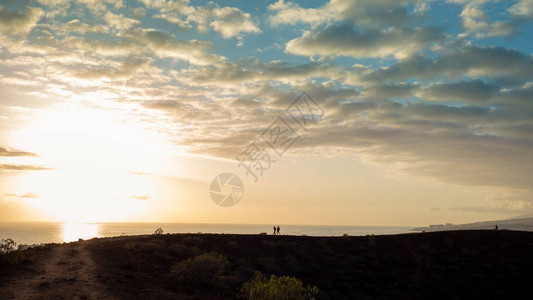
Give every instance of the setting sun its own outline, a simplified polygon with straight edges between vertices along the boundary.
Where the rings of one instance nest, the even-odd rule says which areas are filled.
[[[520,292],[531,299],[528,283],[533,265],[533,25],[533,0],[492,1],[484,0],[268,0],[264,1],[158,0],[0,0],[0,299],[432,299],[503,299]]]
[[[141,195],[152,195],[154,187],[148,176],[136,176],[136,172],[152,173],[157,174],[164,161],[168,146],[157,140],[154,135],[149,135],[147,130],[133,123],[127,123],[127,116],[112,109],[106,110],[91,108],[80,104],[59,105],[52,110],[48,110],[37,115],[22,128],[15,132],[13,143],[21,148],[32,149],[40,155],[44,165],[53,167],[45,172],[27,175],[20,179],[40,198],[33,203],[45,212],[58,220],[67,221],[122,221],[146,209],[146,201],[139,199]]]

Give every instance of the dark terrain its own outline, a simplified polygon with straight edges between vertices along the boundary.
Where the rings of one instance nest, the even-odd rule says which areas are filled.
[[[481,230],[467,230],[375,236],[347,237],[321,237],[213,234],[168,234],[94,239],[67,244],[55,244],[25,250],[25,261],[17,265],[3,265],[0,270],[0,299],[233,299],[241,297],[241,286],[258,271],[264,274],[289,275],[302,281],[304,285],[316,286],[319,290],[317,299],[533,299],[533,232]],[[221,274],[212,274],[207,284],[176,279],[171,266],[206,253],[228,261]],[[201,270],[206,266],[198,265]]]

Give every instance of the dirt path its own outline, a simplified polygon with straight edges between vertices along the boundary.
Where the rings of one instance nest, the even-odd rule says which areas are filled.
[[[113,299],[104,294],[105,289],[100,285],[94,275],[95,264],[91,258],[87,245],[91,241],[60,245],[56,245],[38,257],[31,270],[16,275],[7,282],[3,283],[3,287],[0,290],[0,298],[15,299]]]

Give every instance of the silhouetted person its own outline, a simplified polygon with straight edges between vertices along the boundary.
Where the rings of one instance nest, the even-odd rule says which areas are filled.
[[[497,224],[496,226],[495,224],[494,229],[494,230],[498,230],[499,229]]]
[[[276,235],[276,226],[274,226],[273,229],[273,235]]]
[[[277,234],[280,235],[280,228],[278,224],[277,229]]]

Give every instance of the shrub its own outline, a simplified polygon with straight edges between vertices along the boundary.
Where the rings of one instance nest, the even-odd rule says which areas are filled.
[[[23,250],[22,246],[16,247],[17,244],[13,240],[8,238],[0,241],[0,264],[17,264],[21,263],[24,259]]]
[[[190,287],[213,287],[217,283],[221,276],[229,265],[228,260],[224,257],[217,253],[213,252],[211,253],[202,254],[179,263],[171,267],[171,275],[181,283],[185,284]]]
[[[167,253],[179,259],[184,259],[189,257],[192,256],[192,251],[189,247],[182,245],[173,245],[168,248]]]
[[[204,241],[200,238],[194,237],[186,237],[182,240],[183,244],[193,247],[192,246],[196,247],[200,246],[203,242]]]
[[[161,241],[156,240],[152,240],[152,241],[147,242],[140,245],[140,250],[145,253],[154,253],[159,251],[164,247],[164,243]]]
[[[288,276],[277,276],[273,275],[267,280],[261,273],[256,272],[255,276],[249,281],[244,284],[241,290],[242,293],[246,299],[255,300],[271,299],[274,300],[293,300],[291,299],[302,300],[315,299],[314,297],[318,292],[318,288],[309,286],[303,286],[302,282],[296,278]]]

